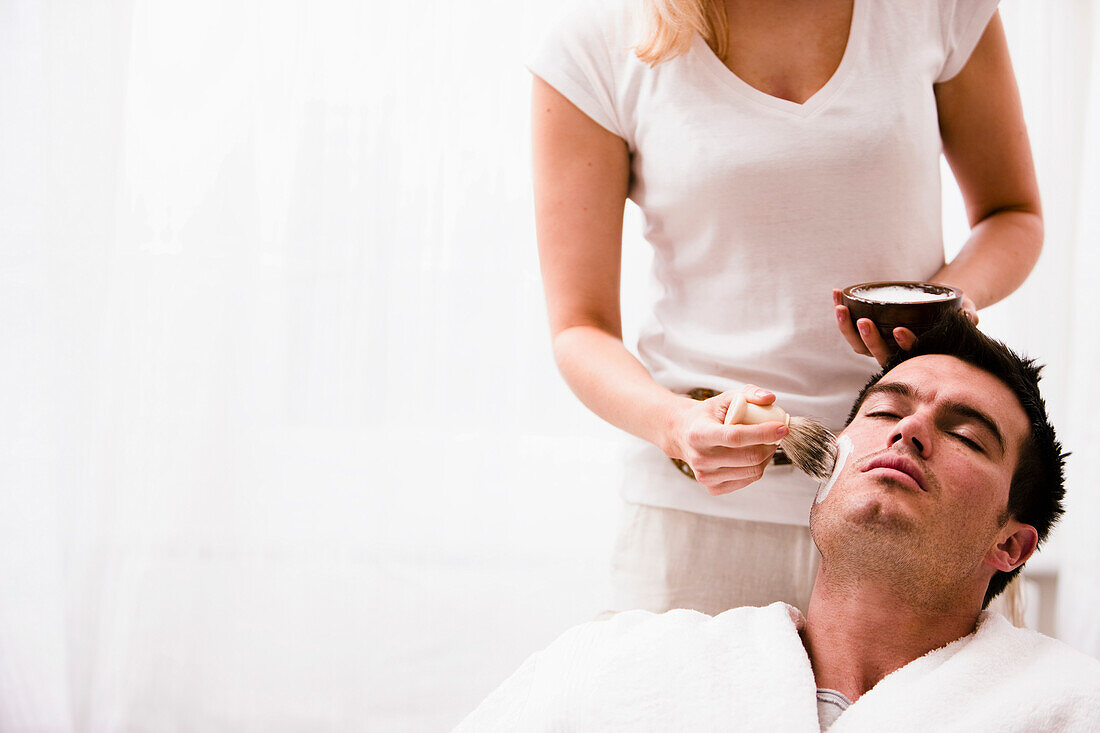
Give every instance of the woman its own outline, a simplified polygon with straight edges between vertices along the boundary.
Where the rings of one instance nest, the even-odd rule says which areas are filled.
[[[960,287],[969,315],[1009,294],[1025,280],[1041,250],[1042,222],[1031,155],[996,0],[927,0],[917,3],[847,0],[612,0],[577,13],[556,30],[532,64],[535,196],[539,249],[556,361],[571,390],[596,414],[640,440],[626,467],[624,516],[613,565],[616,610],[688,607],[714,614],[730,607],[783,600],[804,608],[818,560],[805,523],[817,484],[791,467],[771,463],[780,425],[723,426],[723,416],[736,392],[839,427],[858,388],[889,352],[869,320],[852,325],[835,288],[871,280],[930,280]],[[640,335],[636,359],[622,343],[619,292],[623,207],[628,197],[640,207],[654,255],[654,275],[664,290]],[[944,152],[964,196],[972,232],[958,257],[945,264],[941,229],[939,157]],[[718,395],[700,402],[686,395],[700,387]],[[895,336],[904,349],[913,335],[902,328]],[[668,459],[690,466],[691,479]]]

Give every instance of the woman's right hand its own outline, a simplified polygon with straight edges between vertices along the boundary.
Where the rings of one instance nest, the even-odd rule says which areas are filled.
[[[875,358],[881,367],[885,367],[894,354],[895,348],[886,342],[871,319],[861,318],[853,323],[849,309],[843,303],[840,289],[832,289],[832,296],[838,327],[845,339],[856,353]],[[907,327],[895,327],[892,333],[897,346],[906,351],[911,350],[916,343],[916,335]],[[964,294],[961,307],[963,312],[973,325],[977,326],[979,319],[974,301]]]
[[[693,471],[698,482],[704,486],[711,495],[723,495],[745,487],[761,478],[775,451],[774,443],[786,435],[788,429],[781,422],[772,422],[755,425],[724,425],[725,414],[738,392],[725,392],[707,400],[686,402],[673,419],[668,442],[668,454],[685,462]],[[741,391],[749,402],[767,406],[775,401],[775,395],[754,385],[746,385]]]

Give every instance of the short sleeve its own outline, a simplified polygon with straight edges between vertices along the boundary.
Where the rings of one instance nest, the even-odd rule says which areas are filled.
[[[538,51],[527,63],[527,68],[559,92],[588,116],[607,130],[625,139],[620,117],[615,105],[617,65],[621,65],[623,56],[631,51],[612,40],[621,37],[621,28],[615,27],[620,14],[600,3],[592,3],[592,6],[581,6],[571,12],[546,35]]]
[[[999,0],[940,0],[940,19],[944,53],[944,63],[934,83],[941,83],[949,80],[958,74],[965,66],[996,10]]]

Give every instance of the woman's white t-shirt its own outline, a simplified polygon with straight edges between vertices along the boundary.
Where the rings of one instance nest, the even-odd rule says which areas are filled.
[[[528,67],[599,124],[626,141],[632,158],[629,195],[644,215],[644,236],[654,250],[653,274],[662,291],[636,343],[638,355],[657,383],[680,393],[699,386],[724,391],[752,383],[771,390],[788,413],[818,418],[840,429],[858,389],[878,367],[872,359],[854,353],[836,329],[830,290],[874,280],[927,280],[943,266],[940,172],[941,143],[933,85],[951,78],[962,69],[996,9],[997,0],[855,0],[847,47],[836,73],[802,105],[758,91],[731,72],[698,35],[687,53],[651,68],[631,50],[645,32],[640,0],[600,0],[586,3],[553,31]],[[629,501],[720,516],[805,525],[817,483],[791,467],[769,466],[762,480],[734,493],[715,498],[673,466],[658,448],[638,440],[627,465],[623,496]]]

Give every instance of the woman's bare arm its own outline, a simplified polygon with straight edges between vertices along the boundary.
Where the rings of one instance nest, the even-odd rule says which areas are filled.
[[[976,323],[976,310],[1001,300],[1019,287],[1032,270],[1042,250],[1043,224],[1037,181],[1017,86],[1000,17],[995,13],[965,66],[955,77],[934,87],[945,156],[955,176],[963,196],[972,232],[957,257],[932,276],[931,280],[959,287],[965,292],[964,307]],[[839,291],[833,291],[838,323],[843,335],[857,352],[873,356],[882,364],[889,358],[890,351],[870,320],[861,319],[854,329],[845,307],[839,304]],[[915,339],[908,329],[895,329],[895,337],[902,348],[910,348]]]
[[[626,142],[593,121],[547,83],[535,76],[532,108],[535,211],[542,278],[545,287],[555,360],[569,387],[588,408],[606,421],[661,448],[667,455],[687,461],[711,493],[728,493],[758,478],[775,448],[764,444],[776,440],[776,424],[753,426],[725,426],[721,423],[732,396],[730,392],[702,403],[675,394],[656,383],[646,369],[623,345],[620,309],[620,283],[623,216],[630,176],[630,156]],[[765,405],[775,399],[771,394],[753,399]]]
[[[1039,192],[1019,94],[999,13],[994,15],[962,72],[934,88],[945,155],[961,189],[972,232],[958,256],[935,275],[936,280],[962,288],[979,309],[993,304],[1016,290],[1031,272],[1042,250],[1043,224]]]

